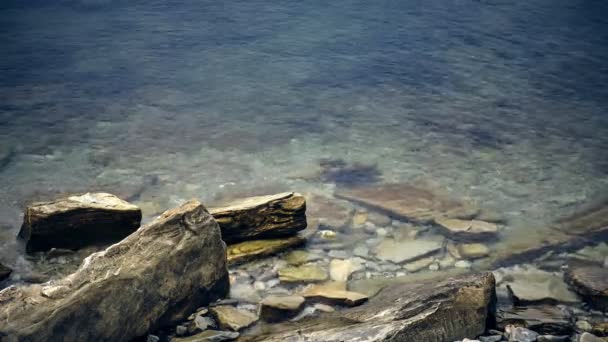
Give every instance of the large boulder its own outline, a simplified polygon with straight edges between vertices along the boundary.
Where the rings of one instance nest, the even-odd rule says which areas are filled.
[[[76,272],[58,281],[24,287],[9,287],[0,292],[0,341],[127,341],[164,326],[175,324],[186,317],[197,308],[227,294],[229,289],[225,244],[221,239],[219,226],[199,201],[193,200],[165,213],[123,240],[86,258]]]
[[[306,228],[306,201],[302,195],[295,193],[283,193],[274,195],[250,197],[227,203],[223,206],[209,209],[211,213],[220,225],[223,239],[228,243],[233,243],[253,239],[290,236]]]
[[[24,221],[18,236],[25,241],[27,252],[45,251],[54,248],[77,249],[88,245],[110,243],[117,242],[135,231],[140,225],[142,214],[140,209],[136,206],[124,201],[113,195],[105,193],[87,193],[83,195],[64,198],[49,202],[36,203],[27,207],[24,213]]]
[[[454,341],[482,334],[486,329],[486,324],[493,324],[495,299],[494,278],[489,272],[484,274],[454,278],[438,282],[410,284],[396,284],[383,289],[377,296],[361,306],[319,316],[297,322],[282,323],[272,327],[272,331],[254,336],[245,336],[240,339],[246,341],[391,341]]]

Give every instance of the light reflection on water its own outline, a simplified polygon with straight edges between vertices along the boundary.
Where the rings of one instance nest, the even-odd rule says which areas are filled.
[[[383,182],[431,181],[459,197],[471,198],[509,218],[510,231],[542,226],[571,211],[605,189],[608,179],[607,101],[608,61],[608,5],[601,1],[334,1],[249,1],[130,1],[42,2],[4,1],[0,8],[0,71],[0,144],[14,152],[0,171],[0,223],[7,228],[2,258],[14,259],[14,241],[24,201],[92,189],[124,192],[149,208],[168,208],[191,196],[210,202],[224,197],[287,190],[331,193],[335,186],[330,179],[315,177],[322,159],[342,159],[350,164],[376,165]]]

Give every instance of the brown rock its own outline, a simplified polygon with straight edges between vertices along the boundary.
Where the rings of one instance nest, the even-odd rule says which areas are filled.
[[[241,263],[250,261],[259,258],[275,254],[285,250],[291,248],[301,245],[306,241],[303,237],[297,235],[291,237],[271,239],[246,241],[227,246],[227,258],[229,265],[235,265]]]
[[[3,341],[117,341],[130,340],[162,327],[176,324],[198,308],[227,294],[229,285],[225,254],[225,246],[221,238],[219,226],[199,201],[190,201],[180,207],[166,212],[146,226],[142,227],[123,240],[86,258],[76,272],[62,279],[41,285],[10,287],[0,291],[0,331],[4,333]]]
[[[261,305],[260,312],[260,318],[267,322],[277,322],[289,319],[294,317],[304,308],[305,298],[301,296],[268,296],[259,304]]]
[[[219,305],[221,306],[216,306],[209,309],[210,314],[215,318],[220,328],[233,331],[239,331],[250,326],[258,320],[258,317],[254,314],[248,311],[239,309],[229,305]]]
[[[463,240],[486,240],[495,237],[498,232],[498,227],[495,223],[491,223],[477,220],[467,220],[443,218],[437,218],[434,222],[444,229],[447,235],[454,239]]]
[[[89,245],[110,243],[118,241],[135,231],[139,227],[141,220],[141,210],[136,206],[124,201],[113,195],[105,193],[88,193],[78,196],[73,196],[49,202],[36,203],[27,207],[24,213],[24,221],[18,236],[26,242],[27,252],[44,251],[55,247],[60,248],[77,249]]]
[[[251,239],[281,237],[292,235],[306,228],[306,201],[302,195],[295,193],[282,193],[274,195],[251,197],[227,203],[222,207],[209,209],[211,213],[221,227],[223,240],[229,243],[233,243]]]
[[[593,307],[602,311],[608,311],[608,269],[598,266],[591,265],[587,266],[571,266],[565,274],[565,279],[571,286],[573,290],[579,294]]]
[[[398,284],[384,288],[380,293],[363,305],[314,317],[302,322],[289,322],[276,325],[272,331],[260,335],[243,337],[242,341],[321,341],[326,342],[349,341],[454,341],[482,334],[486,329],[486,323],[493,323],[493,305],[495,300],[494,279],[491,274],[487,274],[454,278],[439,282],[407,284]]]
[[[321,302],[332,305],[356,306],[362,304],[369,299],[366,295],[355,292],[337,289],[331,286],[323,284],[319,285],[312,285],[303,290],[300,294],[302,296],[308,300],[316,302]]]
[[[438,218],[461,218],[468,219],[474,217],[477,211],[475,207],[470,204],[454,200],[434,193],[428,190],[416,187],[406,184],[385,184],[383,185],[366,186],[340,191],[336,193],[336,197],[346,199],[390,214],[390,216],[412,221],[424,223],[428,223]]]

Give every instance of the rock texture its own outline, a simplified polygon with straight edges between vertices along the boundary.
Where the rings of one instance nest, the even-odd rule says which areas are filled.
[[[320,302],[332,305],[355,306],[360,305],[368,300],[368,296],[356,292],[343,290],[323,285],[312,285],[305,289],[300,294],[307,300],[313,302]]]
[[[399,284],[385,288],[367,303],[355,308],[325,314],[298,322],[283,323],[276,326],[276,331],[256,336],[241,337],[243,341],[398,341],[452,341],[461,340],[468,336],[478,336],[485,331],[487,322],[492,323],[495,296],[493,275],[486,274],[462,277],[439,282],[410,284]]]
[[[232,306],[228,305],[220,305],[209,309],[210,314],[213,316],[218,323],[220,328],[233,331],[239,331],[246,328],[250,326],[258,320],[257,316],[250,312],[244,310],[238,309]]]
[[[294,317],[303,309],[305,301],[305,297],[292,295],[293,296],[270,296],[265,298],[260,304],[260,318],[267,322],[277,322],[289,319]]]
[[[306,228],[306,201],[302,195],[295,193],[283,193],[274,195],[251,197],[228,203],[222,207],[209,209],[211,213],[220,225],[223,239],[228,243],[232,243],[259,238],[282,237],[293,235],[299,231]]]
[[[269,239],[246,241],[227,246],[227,253],[228,263],[231,265],[247,262],[259,258],[275,254],[290,248],[298,246],[304,243],[306,240],[303,236],[296,235],[296,236],[274,239]]]
[[[0,329],[2,341],[127,341],[164,326],[174,324],[186,317],[197,308],[227,294],[229,286],[225,254],[225,245],[221,239],[219,226],[201,203],[193,200],[175,209],[170,210],[126,238],[103,251],[95,253],[86,258],[76,272],[62,279],[49,283],[24,287],[9,287],[0,292]]]
[[[12,269],[0,263],[0,281],[4,280],[9,277],[12,272]]]
[[[598,266],[590,265],[588,266],[571,266],[565,274],[565,278],[575,291],[588,301],[591,306],[602,311],[608,311],[608,269]]]
[[[73,196],[49,202],[36,203],[27,207],[24,213],[24,221],[18,236],[26,242],[26,251],[31,252],[48,250],[54,247],[59,248],[77,249],[88,245],[108,243],[119,241],[135,231],[140,225],[142,214],[138,207],[122,200],[115,196],[107,193],[87,193],[79,196]]]
[[[306,282],[318,282],[323,281],[328,279],[328,272],[324,269],[316,265],[312,264],[307,264],[299,266],[290,266],[279,269],[278,273],[280,281],[289,283]]]
[[[444,242],[442,239],[428,240],[407,240],[385,239],[375,247],[374,252],[379,259],[396,263],[403,263],[426,257],[439,251],[443,248]]]
[[[478,211],[473,205],[459,201],[437,194],[425,189],[406,184],[385,184],[381,185],[365,186],[336,192],[336,197],[346,199],[387,213],[391,216],[411,221],[423,223],[429,223],[439,218],[456,218],[469,219],[475,216]]]
[[[468,220],[444,218],[435,218],[435,223],[442,227],[444,232],[453,239],[462,240],[487,240],[495,237],[498,232],[498,226],[494,223],[477,220]]]
[[[510,309],[500,310],[497,314],[497,325],[499,329],[504,330],[507,325],[521,326],[535,331],[541,334],[554,335],[559,336],[568,335],[572,332],[573,322],[572,314],[565,309],[557,306],[549,305],[535,305],[537,306],[517,307]]]

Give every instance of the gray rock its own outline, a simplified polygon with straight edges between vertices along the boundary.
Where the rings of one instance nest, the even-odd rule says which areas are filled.
[[[581,301],[576,294],[569,290],[566,284],[561,277],[548,272],[537,269],[530,270],[522,271],[512,273],[508,273],[507,278],[504,282],[507,286],[516,304],[521,305],[543,303],[551,304],[564,303],[576,303]]]
[[[482,342],[495,342],[502,341],[504,337],[503,335],[493,335],[489,336],[480,336],[479,339]]]
[[[537,339],[538,342],[569,342],[570,340],[570,336],[566,335],[564,336],[544,335],[540,335]]]
[[[534,331],[521,327],[516,327],[511,330],[511,331],[509,335],[509,341],[512,342],[533,342],[537,341],[537,337],[540,335]]]
[[[108,341],[129,340],[165,326],[173,326],[181,321],[196,309],[227,294],[229,286],[225,255],[225,245],[221,239],[219,226],[199,201],[190,201],[178,208],[166,212],[128,237],[104,250],[93,254],[86,259],[76,272],[62,279],[41,285],[10,287],[0,291],[0,301],[3,307],[0,313],[0,330],[7,335],[6,341]]]
[[[136,206],[124,201],[113,195],[105,193],[87,193],[79,196],[73,196],[49,202],[36,203],[27,207],[24,213],[24,220],[19,233],[19,238],[25,241],[27,252],[45,251],[54,247],[58,248],[77,249],[88,245],[110,243],[121,240],[138,229],[142,218],[141,210]]]
[[[307,226],[305,213],[306,209],[306,201],[302,195],[295,193],[283,193],[274,195],[251,197],[230,202],[221,207],[211,208],[210,212],[220,225],[224,241],[231,243],[258,238],[281,237],[293,235]]]
[[[367,246],[363,245],[359,245],[354,248],[353,253],[356,257],[357,256],[365,258],[368,257],[369,253],[369,249]]]
[[[567,308],[550,305],[533,305],[535,306],[519,307],[498,310],[497,315],[497,327],[504,330],[508,325],[525,326],[541,334],[554,335],[558,336],[563,335],[570,335],[573,330],[573,319],[572,314]]]
[[[392,285],[385,288],[367,303],[357,307],[324,314],[299,322],[280,323],[274,326],[272,332],[267,332],[254,336],[247,336],[247,341],[321,341],[326,342],[339,341],[455,341],[470,336],[478,336],[486,330],[486,322],[492,315],[492,303],[495,298],[493,277],[490,273],[454,278],[444,281],[424,282]],[[433,327],[431,329],[420,327]]]
[[[579,342],[604,342],[605,340],[590,333],[586,332],[584,332],[579,338]]]
[[[4,280],[9,277],[12,272],[12,269],[0,263],[0,281]]]
[[[405,241],[391,239],[387,239],[378,244],[374,251],[376,255],[379,259],[396,263],[402,263],[415,260],[435,253],[442,249],[443,245],[443,239],[429,240],[403,240]]]
[[[161,339],[157,336],[153,335],[148,335],[146,341],[149,342],[159,342],[160,340]]]
[[[196,316],[194,320],[194,324],[196,328],[202,331],[204,331],[210,328],[211,327],[216,327],[216,325],[214,321],[209,317],[202,316],[198,315],[200,316]]]

